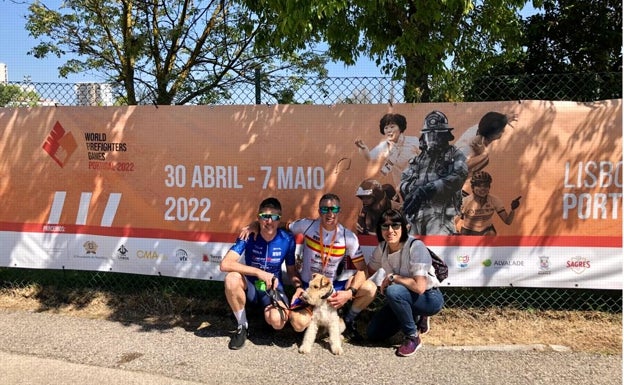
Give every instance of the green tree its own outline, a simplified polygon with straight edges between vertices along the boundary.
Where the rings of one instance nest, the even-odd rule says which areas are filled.
[[[5,107],[29,107],[38,105],[40,98],[37,92],[27,87],[12,84],[0,83],[0,106]]]
[[[439,77],[447,76],[449,70],[444,63],[452,60],[455,74],[468,78],[473,72],[491,66],[490,62],[502,51],[512,55],[519,51],[519,11],[525,4],[527,0],[498,0],[494,1],[448,0],[441,1],[421,0],[330,0],[326,1],[306,0],[295,1],[279,0],[242,0],[253,10],[275,26],[275,30],[262,32],[258,38],[290,52],[305,50],[309,43],[327,42],[329,56],[350,66],[361,54],[375,61],[382,71],[395,79],[404,81],[404,99],[409,102],[420,101],[425,102],[437,98],[451,98],[457,87],[432,94],[432,84],[440,83]]]
[[[195,1],[183,0],[160,1],[156,0],[65,0],[59,10],[50,9],[40,1],[29,6],[26,29],[41,42],[29,52],[39,59],[53,54],[59,57],[71,53],[75,58],[68,60],[59,70],[60,76],[93,70],[104,75],[106,81],[123,87],[125,103],[130,104],[155,103],[165,105],[169,104],[210,103],[229,98],[231,89],[240,83],[255,84],[276,97],[292,86],[288,83],[274,84],[268,82],[268,75],[285,72],[300,76],[311,71],[324,75],[325,58],[312,52],[282,55],[270,46],[255,44],[256,35],[270,28],[264,20],[233,1],[221,0]],[[257,72],[263,74],[259,80],[255,76]]]
[[[518,99],[570,100],[589,101],[622,97],[622,0],[589,0],[585,1],[563,0],[545,0],[541,11],[523,21],[521,27],[522,32],[521,39],[522,52],[513,56],[500,56],[494,59],[498,64],[483,70],[480,78],[473,82],[466,93],[469,100],[496,100],[513,98]]]
[[[544,12],[530,17],[525,24],[524,42],[526,46],[526,56],[522,63],[525,72],[541,74],[552,73],[613,72],[622,72],[622,0],[617,0],[544,0]]]

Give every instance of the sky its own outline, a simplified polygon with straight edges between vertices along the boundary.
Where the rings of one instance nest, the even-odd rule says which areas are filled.
[[[84,74],[70,75],[67,79],[58,77],[58,68],[68,59],[57,59],[55,56],[43,59],[37,59],[27,54],[38,42],[30,36],[25,28],[28,5],[33,1],[25,0],[0,0],[0,63],[6,64],[8,69],[8,81],[13,82],[18,82],[29,78],[32,82],[41,83],[47,82],[58,83],[100,82],[104,81],[95,75]],[[345,77],[352,76],[363,77],[368,76],[373,77],[384,76],[374,63],[364,59],[360,59],[355,66],[347,67],[340,63],[333,63],[327,66],[330,77]],[[52,8],[56,8],[62,2],[58,0],[44,0],[45,4]]]
[[[31,0],[0,0],[0,63],[6,64],[8,69],[8,81],[17,82],[29,79],[33,82],[42,83],[46,82],[59,83],[100,82],[104,80],[93,74],[82,74],[70,75],[67,79],[58,77],[58,69],[67,59],[52,57],[37,59],[27,53],[37,44],[36,40],[29,35],[25,28],[27,10]],[[327,67],[330,77],[377,77],[384,76],[374,63],[361,57],[354,66],[347,67],[340,63],[330,63]],[[62,0],[43,0],[51,8],[57,9]]]

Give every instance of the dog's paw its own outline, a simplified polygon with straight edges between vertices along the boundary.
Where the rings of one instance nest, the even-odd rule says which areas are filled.
[[[299,353],[304,354],[310,353],[311,351],[311,346],[305,346],[303,345],[299,347]]]
[[[331,352],[335,355],[342,355],[344,352],[343,348],[340,346],[332,346],[331,348]]]

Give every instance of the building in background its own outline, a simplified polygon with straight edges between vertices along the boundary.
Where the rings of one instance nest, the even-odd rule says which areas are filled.
[[[7,65],[4,63],[0,63],[0,83],[8,83],[8,72]]]
[[[113,94],[111,85],[106,83],[78,83],[75,87],[77,99],[77,106],[113,106]]]

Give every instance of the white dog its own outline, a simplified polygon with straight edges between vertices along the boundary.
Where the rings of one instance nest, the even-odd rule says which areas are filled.
[[[336,355],[343,355],[342,340],[341,335],[345,328],[344,322],[339,316],[336,309],[327,302],[327,298],[334,293],[333,283],[330,279],[320,274],[313,274],[312,279],[306,291],[301,294],[303,300],[313,307],[312,319],[310,324],[306,329],[302,343],[299,349],[299,353],[310,353],[320,327],[325,327],[328,331],[331,352]]]

